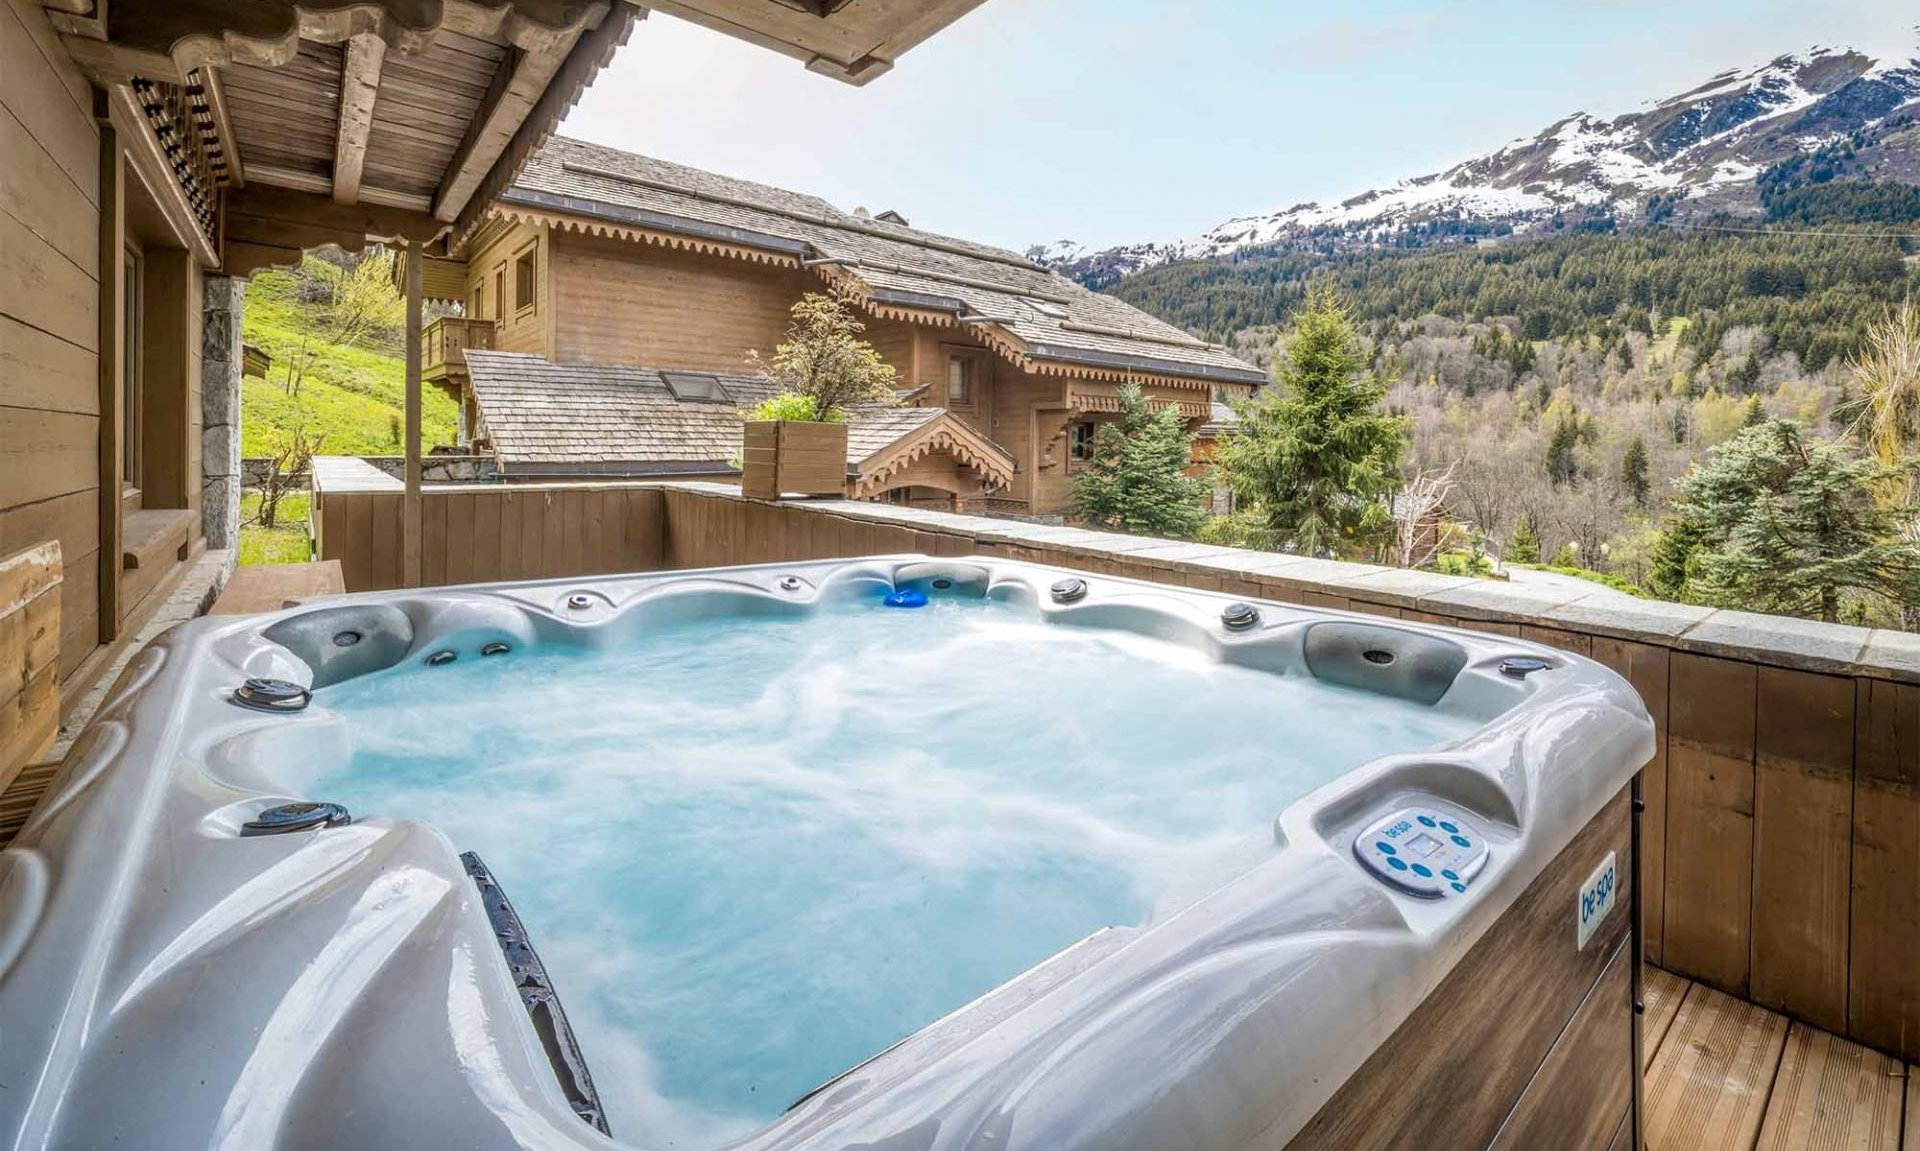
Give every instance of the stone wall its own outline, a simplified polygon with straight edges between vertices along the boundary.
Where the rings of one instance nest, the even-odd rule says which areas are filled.
[[[242,479],[241,442],[241,382],[243,370],[242,332],[245,282],[224,275],[208,274],[203,279],[202,386],[202,518],[208,549],[227,550],[237,546]]]
[[[493,456],[470,456],[436,455],[422,458],[423,483],[491,482],[499,476]],[[274,461],[268,457],[246,457],[242,462],[242,487],[255,488],[263,486]],[[394,478],[404,480],[404,457],[394,456],[356,457]],[[295,477],[296,486],[306,486],[309,477],[304,475]]]

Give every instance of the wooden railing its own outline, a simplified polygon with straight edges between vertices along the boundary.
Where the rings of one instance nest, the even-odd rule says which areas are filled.
[[[1586,655],[1619,671],[1643,695],[1658,727],[1656,754],[1644,772],[1643,933],[1650,961],[1909,1060],[1920,1054],[1920,637],[1620,597],[1599,588],[1561,590],[847,501],[763,503],[719,484],[674,483],[508,487],[428,487],[424,495],[427,584],[903,553],[1000,556],[1261,598],[1453,625],[1525,638]],[[315,515],[324,521],[320,555],[344,560],[350,590],[395,586],[399,568],[399,485],[365,504],[352,492],[329,493],[316,466]]]
[[[491,350],[495,343],[495,321],[448,316],[433,321],[421,333],[423,374],[442,377],[449,367],[465,370],[465,353],[468,349]]]

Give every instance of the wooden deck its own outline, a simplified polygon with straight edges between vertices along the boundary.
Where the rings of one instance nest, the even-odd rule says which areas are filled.
[[[1646,1145],[1649,1151],[1920,1151],[1920,1081],[1911,1065],[1650,966],[1645,981]]]

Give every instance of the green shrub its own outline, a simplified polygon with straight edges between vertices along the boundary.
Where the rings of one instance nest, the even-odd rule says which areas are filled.
[[[748,419],[755,420],[780,420],[802,422],[841,422],[845,420],[845,412],[837,408],[831,409],[823,417],[819,412],[816,398],[809,395],[788,392],[779,394],[764,401],[753,410]]]

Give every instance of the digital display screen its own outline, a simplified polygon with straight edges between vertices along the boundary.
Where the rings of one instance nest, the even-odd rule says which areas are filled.
[[[1432,836],[1423,832],[1404,843],[1405,849],[1424,858],[1429,858],[1441,850],[1442,844]]]

